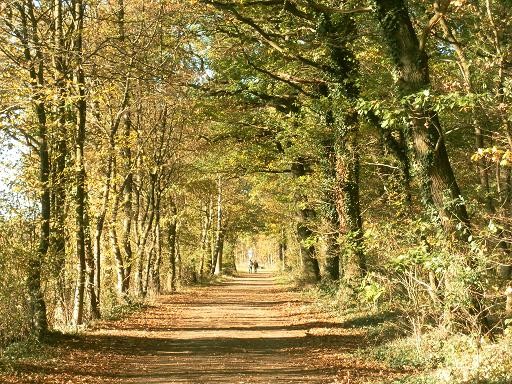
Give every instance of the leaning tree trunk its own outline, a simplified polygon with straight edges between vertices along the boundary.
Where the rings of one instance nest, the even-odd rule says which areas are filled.
[[[124,96],[121,110],[118,113],[111,125],[109,136],[109,144],[107,164],[107,168],[105,176],[105,182],[102,197],[102,205],[100,210],[95,219],[94,250],[94,255],[95,273],[94,284],[96,288],[96,295],[98,306],[100,305],[101,289],[101,243],[108,207],[110,195],[110,191],[115,169],[115,160],[116,138],[124,109],[127,108],[129,91],[129,82],[127,79]],[[116,210],[116,220],[119,203],[119,197],[117,197]],[[115,242],[117,245],[117,234],[115,234]],[[116,249],[120,252],[119,245]],[[124,270],[122,273],[124,281]]]
[[[470,234],[470,220],[448,156],[440,122],[437,114],[426,100],[421,106],[409,104],[409,122],[412,132],[414,149],[416,160],[419,165],[418,174],[421,185],[423,203],[428,213],[441,225],[448,236],[455,236],[461,240],[467,241]],[[398,77],[398,87],[403,97],[422,93],[427,97],[430,84],[428,61],[428,57],[424,49],[425,42],[420,43],[412,25],[404,0],[376,0],[378,18],[392,56]],[[486,311],[481,301],[483,295],[482,288],[477,284],[471,283],[467,288],[470,292],[471,304],[470,311],[475,317],[478,325],[484,330],[488,329]],[[477,263],[471,255],[466,262],[469,268],[475,268]]]
[[[422,106],[409,105],[409,120],[412,131],[413,143],[416,159],[419,166],[418,176],[420,180],[423,202],[428,209],[433,209],[438,219],[447,232],[454,233],[458,224],[461,223],[463,229],[469,230],[469,217],[448,157],[444,138],[438,115],[427,103]],[[428,57],[420,43],[415,32],[405,4],[403,0],[376,0],[377,10],[377,16],[381,25],[398,74],[398,87],[404,97],[427,90],[430,85],[428,61]],[[464,231],[459,231],[459,235],[467,237]]]
[[[462,46],[457,40],[452,30],[445,19],[444,15],[440,14],[440,24],[444,34],[444,38],[451,43],[457,57],[459,66],[463,79],[465,91],[469,95],[475,92],[469,63],[467,59]],[[488,213],[494,213],[495,211],[494,203],[491,195],[489,177],[489,166],[486,159],[482,158],[477,161],[477,170],[479,177],[480,185],[485,201],[485,205]],[[475,116],[473,117],[472,122],[474,128],[475,142],[475,152],[480,148],[485,148],[485,136],[482,128],[482,124],[476,114],[478,113],[476,109],[472,111]],[[484,115],[485,115],[484,111],[478,111]],[[436,8],[440,8],[438,4]]]

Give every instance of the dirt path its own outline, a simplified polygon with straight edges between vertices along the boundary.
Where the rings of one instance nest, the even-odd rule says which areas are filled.
[[[195,288],[183,293],[159,298],[155,305],[122,321],[101,323],[98,328],[81,336],[59,341],[55,347],[58,352],[54,358],[45,362],[27,362],[18,368],[24,372],[21,376],[0,376],[0,382],[85,383],[322,383],[362,383],[377,382],[398,374],[371,363],[358,360],[349,354],[364,342],[364,337],[354,329],[349,329],[320,313],[313,313],[308,305],[301,300],[300,295],[275,284],[269,274],[246,274],[215,286]]]

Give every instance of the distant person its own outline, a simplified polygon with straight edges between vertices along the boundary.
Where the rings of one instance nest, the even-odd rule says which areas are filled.
[[[249,273],[252,273],[253,271],[254,265],[253,260],[249,260],[248,269]]]
[[[257,270],[259,266],[257,261],[254,261],[253,265],[254,273],[257,273]]]

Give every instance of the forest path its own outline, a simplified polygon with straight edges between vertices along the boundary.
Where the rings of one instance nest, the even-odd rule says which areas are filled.
[[[27,363],[21,367],[23,374],[17,377],[4,377],[5,382],[76,383],[324,383],[370,383],[396,376],[398,373],[354,357],[350,353],[365,343],[363,334],[317,311],[297,293],[275,283],[270,274],[243,274],[214,286],[192,288],[181,293],[159,297],[153,305],[120,321],[105,321],[98,324],[95,330],[59,342],[55,347],[60,351],[51,361]]]

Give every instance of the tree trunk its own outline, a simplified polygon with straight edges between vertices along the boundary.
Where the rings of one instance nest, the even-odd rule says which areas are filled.
[[[29,259],[28,266],[27,286],[29,294],[32,324],[36,335],[39,339],[48,333],[48,326],[46,309],[46,305],[41,287],[41,278],[42,262],[46,257],[49,248],[50,228],[50,206],[49,175],[50,168],[46,132],[46,118],[43,102],[39,102],[36,106],[36,112],[38,116],[39,130],[38,136],[40,141],[39,148],[39,179],[41,184],[40,199],[41,210],[40,215],[40,226],[39,243],[37,255]]]
[[[57,89],[55,94],[56,102],[56,130],[57,142],[54,146],[55,155],[52,164],[52,208],[54,221],[54,225],[52,231],[51,244],[52,254],[54,255],[53,266],[57,282],[57,294],[62,305],[65,301],[65,267],[66,249],[65,230],[66,226],[65,222],[66,216],[66,186],[67,182],[65,174],[67,150],[67,145],[66,141],[67,133],[66,125],[68,113],[66,111],[65,100],[67,73],[66,62],[64,54],[65,48],[63,25],[62,0],[56,0],[54,7],[54,21],[55,19],[53,42],[54,40],[53,66],[55,70],[54,81]]]
[[[116,146],[116,138],[123,115],[128,105],[129,97],[129,78],[127,78],[121,107],[111,124],[109,136],[109,150],[107,163],[106,176],[102,198],[102,204],[100,212],[96,216],[95,220],[96,224],[94,240],[94,246],[95,280],[96,294],[98,305],[100,305],[101,289],[101,242],[108,206],[110,195],[110,191],[115,170],[116,162],[115,154]],[[118,251],[114,251],[116,255],[119,251],[119,254],[116,258],[120,255],[120,251],[117,238],[117,233],[115,233],[114,241],[113,245]],[[119,204],[119,197],[117,197],[116,210],[116,218],[114,224],[117,220],[117,215]]]
[[[416,159],[419,165],[418,177],[420,178],[423,204],[435,215],[434,219],[440,222],[447,233],[457,233],[459,237],[467,239],[469,228],[469,217],[449,160],[441,127],[437,113],[427,104],[421,107],[410,105],[409,110],[410,125],[412,129],[413,142]],[[420,43],[414,30],[404,0],[376,0],[377,10],[377,16],[381,25],[397,71],[399,89],[404,97],[423,91],[427,91],[430,85],[428,61],[428,57]],[[462,224],[463,231],[457,231],[458,224]]]
[[[216,257],[214,274],[217,275],[222,275],[223,271],[223,261],[224,243],[225,235],[224,230],[221,230],[216,241],[216,253],[215,251]]]
[[[87,269],[86,268],[87,278],[87,291],[89,299],[89,310],[91,319],[95,320],[100,318],[101,316],[99,309],[99,302],[96,293],[99,291],[95,285],[95,279],[96,275],[95,270],[95,261],[92,246],[92,241],[90,231],[90,220],[88,211],[89,209],[87,202],[88,195],[86,192],[86,203],[84,211],[85,235],[85,245],[86,253],[85,253]]]
[[[174,200],[171,198],[170,205],[170,214],[171,216],[167,232],[168,234],[169,260],[169,284],[171,292],[175,292],[177,287],[177,271],[176,267],[177,261],[176,259],[177,255],[177,208]]]
[[[155,253],[156,245],[156,239],[153,239],[153,241],[149,250],[147,253],[147,257],[146,264],[144,271],[144,276],[142,281],[142,285],[141,294],[144,298],[147,294],[149,285],[152,266],[154,261],[156,261],[156,251]]]
[[[286,268],[286,254],[287,246],[285,233],[284,229],[281,229],[280,237],[279,241],[278,250],[281,270],[284,271]]]
[[[213,207],[212,209],[213,202],[210,196],[208,202],[204,207],[204,211],[203,222],[201,236],[201,252],[200,273],[200,277],[202,278],[205,270],[210,270],[211,266],[210,236],[210,234],[212,223]]]
[[[96,222],[94,238],[94,265],[95,271],[94,284],[96,291],[95,293],[99,307],[100,304],[101,286],[101,242],[108,205],[110,193],[110,187],[112,178],[114,157],[112,143],[112,141],[109,149],[110,151],[107,166],[106,178],[102,198],[102,206],[100,211],[97,215],[95,221]]]
[[[339,231],[344,244],[340,267],[337,271],[342,279],[350,285],[358,284],[359,280],[366,272],[366,262],[363,244],[363,230],[360,203],[359,185],[360,179],[360,166],[358,142],[359,138],[359,123],[358,114],[353,105],[359,99],[359,90],[357,84],[359,74],[357,59],[348,44],[356,39],[356,29],[354,20],[348,14],[336,19],[325,14],[321,26],[329,47],[329,53],[332,64],[336,71],[333,77],[332,91],[326,86],[321,92],[331,99],[338,94],[342,95],[349,105],[341,116],[334,116],[333,109],[327,110],[326,123],[331,127],[334,141],[334,149],[335,183],[334,188],[339,224]],[[335,101],[339,103],[344,100],[340,98]]]
[[[360,279],[365,275],[367,270],[365,254],[364,252],[362,219],[360,207],[359,184],[359,173],[360,171],[358,149],[358,131],[357,113],[353,111],[352,115],[346,118],[344,130],[337,141],[337,162],[336,166],[337,176],[337,180],[336,191],[338,196],[337,203],[338,214],[340,218],[340,232],[343,236],[344,244],[344,250],[340,265],[340,276],[344,281],[350,285],[358,284]]]
[[[222,273],[222,253],[224,232],[223,227],[222,195],[222,181],[219,175],[217,182],[217,225],[214,244],[212,263],[210,273],[218,275]]]
[[[298,211],[297,234],[299,242],[302,267],[302,279],[307,283],[320,281],[320,273],[318,261],[316,257],[316,248],[313,233],[309,226],[311,221],[313,221],[316,217],[316,212],[311,208],[307,207],[307,197],[301,194],[296,196],[298,206],[300,207]],[[310,172],[304,158],[299,158],[293,163],[291,168],[293,177],[298,178],[306,175]]]
[[[110,224],[110,239],[113,253],[116,264],[117,280],[117,290],[119,294],[123,295],[127,293],[127,288],[125,284],[126,279],[125,278],[126,271],[125,270],[124,263],[119,242],[116,225],[117,225],[118,212],[120,207],[121,193],[117,192],[114,184],[114,192],[113,190],[115,196],[113,204],[112,213]],[[114,163],[114,170],[115,168],[115,161]]]
[[[337,204],[335,191],[336,175],[336,154],[334,148],[334,135],[330,135],[331,137],[323,143],[324,151],[324,159],[322,159],[323,171],[323,183],[322,188],[323,202],[322,214],[327,227],[327,232],[324,236],[326,248],[326,258],[324,268],[324,274],[323,278],[334,281],[339,279],[340,275],[340,269],[339,271],[341,250],[339,239],[340,220],[337,208]],[[332,129],[334,122],[332,111],[328,110],[326,114],[326,124]],[[325,86],[325,91],[323,96],[326,96],[327,88]]]
[[[124,118],[124,138],[125,142],[123,147],[124,167],[126,174],[126,181],[124,185],[123,198],[124,215],[122,243],[124,252],[125,268],[123,287],[124,292],[128,292],[130,286],[131,270],[133,256],[133,252],[131,242],[133,211],[133,175],[130,143],[131,123],[131,115],[127,112]]]
[[[177,280],[178,282],[182,281],[183,277],[183,271],[182,256],[181,251],[180,244],[178,240],[178,237],[176,237],[176,244],[175,248],[176,250],[177,270]]]
[[[151,280],[152,278],[153,287],[156,293],[159,294],[161,293],[161,283],[160,270],[162,262],[162,247],[161,228],[161,224],[160,207],[161,203],[160,192],[158,192],[156,207],[154,232],[155,250],[156,254],[155,261],[152,267]]]
[[[457,57],[463,80],[466,93],[470,94],[474,92],[472,77],[470,69],[470,65],[465,55],[463,48],[456,39],[452,29],[451,29],[446,20],[444,14],[439,14],[440,18],[440,24],[444,34],[444,38],[451,43],[454,49]],[[495,209],[492,197],[490,192],[489,173],[489,167],[485,158],[477,160],[477,170],[487,212],[494,213]],[[475,116],[472,121],[475,135],[475,151],[481,148],[485,148],[485,140],[482,127],[479,119]],[[436,9],[440,8],[439,2],[436,2]],[[475,110],[473,113],[477,113]]]
[[[151,188],[149,200],[146,206],[146,216],[140,225],[144,228],[141,234],[141,237],[138,242],[137,247],[136,255],[137,265],[136,284],[137,282],[137,292],[139,296],[144,296],[143,281],[143,263],[146,245],[153,226],[153,222],[155,214],[156,207],[155,206],[155,191],[156,175],[151,173],[151,179],[150,188]],[[137,199],[138,202],[141,199]]]
[[[77,272],[77,281],[75,295],[75,301],[73,321],[75,325],[83,324],[84,297],[86,272],[85,225],[85,180],[84,151],[86,119],[85,77],[82,60],[82,41],[84,10],[82,0],[75,0],[73,4],[74,8],[75,37],[74,46],[77,55],[75,84],[77,88],[78,98],[76,105],[77,112],[75,164],[76,170],[76,184],[75,205],[76,231],[75,238],[76,244]]]
[[[32,2],[28,2],[19,8],[22,28],[20,39],[23,47],[23,56],[28,65],[33,102],[38,125],[39,154],[40,208],[40,223],[38,253],[28,260],[27,285],[29,299],[31,323],[35,334],[39,339],[48,333],[48,326],[46,306],[41,286],[42,264],[48,253],[50,238],[51,200],[49,183],[50,165],[48,149],[48,140],[46,108],[43,94],[40,93],[44,85],[44,61],[38,37],[38,30]],[[32,46],[35,50],[35,57],[32,57]],[[29,20],[31,28],[29,32]]]
[[[449,160],[440,122],[437,114],[426,101],[419,106],[415,105],[409,105],[409,118],[412,131],[414,149],[417,162],[419,164],[418,175],[421,185],[423,203],[428,213],[432,215],[434,220],[440,223],[448,236],[454,236],[466,242],[470,233],[470,223],[468,214]],[[426,96],[430,85],[428,61],[428,57],[424,49],[424,41],[421,46],[413,27],[407,8],[403,0],[376,0],[377,10],[377,15],[393,59],[398,77],[398,87],[404,97],[422,92]],[[483,332],[488,329],[486,311],[481,302],[483,295],[481,287],[471,283],[467,288],[471,291],[471,310]],[[468,268],[476,267],[476,262],[471,255],[467,262]]]

